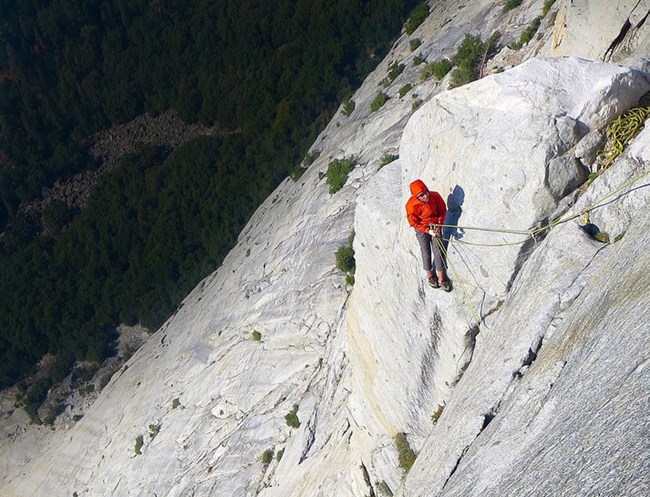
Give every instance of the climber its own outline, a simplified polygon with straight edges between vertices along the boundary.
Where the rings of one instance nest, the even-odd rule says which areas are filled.
[[[429,190],[422,180],[418,179],[410,183],[411,196],[406,204],[407,218],[410,225],[415,229],[416,237],[420,246],[423,263],[423,267],[426,272],[429,285],[435,288],[443,288],[446,292],[450,292],[452,288],[446,273],[445,262],[441,251],[442,239],[442,230],[440,225],[444,224],[446,212],[446,205],[439,193]],[[434,274],[432,263],[432,252],[436,273]]]

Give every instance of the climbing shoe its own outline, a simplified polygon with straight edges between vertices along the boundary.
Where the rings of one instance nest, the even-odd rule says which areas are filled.
[[[432,277],[428,279],[428,284],[433,288],[439,288],[440,286],[436,277]]]
[[[451,292],[452,290],[451,280],[445,279],[440,285],[445,292]]]

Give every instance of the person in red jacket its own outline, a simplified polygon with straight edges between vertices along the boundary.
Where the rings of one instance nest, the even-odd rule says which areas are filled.
[[[421,252],[423,263],[423,267],[426,272],[429,285],[435,288],[441,287],[447,292],[451,291],[451,284],[447,277],[444,260],[440,248],[442,240],[442,227],[446,213],[446,205],[439,193],[429,190],[422,180],[418,179],[410,183],[411,196],[406,204],[407,219],[410,225],[414,228]],[[432,263],[432,252],[433,254],[433,266]],[[434,274],[434,266],[436,274]]]

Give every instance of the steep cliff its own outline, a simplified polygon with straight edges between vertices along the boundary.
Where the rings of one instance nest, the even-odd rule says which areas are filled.
[[[633,105],[650,89],[648,61],[600,62],[621,32],[578,39],[567,36],[599,7],[587,1],[557,1],[541,23],[539,37],[517,52],[506,47],[543,9],[544,2],[527,2],[510,13],[489,1],[438,2],[426,22],[411,36],[423,42],[413,53],[406,34],[353,97],[357,107],[349,116],[339,113],[311,148],[320,155],[297,182],[287,179],[257,211],[222,266],[187,297],[178,311],[113,378],[86,415],[69,430],[25,429],[17,411],[3,426],[7,435],[0,456],[0,496],[231,496],[500,495],[647,495],[647,360],[650,287],[647,272],[650,131],[644,130],[609,169],[584,188],[603,126]],[[403,216],[409,181],[418,177],[443,194],[457,228],[449,229],[448,270],[456,288],[450,295],[425,285],[415,239]],[[453,55],[467,32],[487,38],[498,28],[503,40],[497,53],[484,63],[485,78],[447,92],[450,76],[422,81],[414,56],[432,61]],[[341,191],[331,194],[324,176],[331,160],[355,156],[358,162]],[[335,267],[335,254],[353,232],[357,268],[353,287]],[[591,223],[610,234],[612,244],[597,243],[580,228],[588,211]],[[648,56],[645,23],[638,20],[630,54]],[[615,1],[623,28],[646,4]],[[406,476],[396,441],[418,455]],[[378,86],[396,62],[405,62],[405,70],[387,86]],[[380,89],[392,97],[377,112],[369,107]],[[585,58],[550,58],[560,52]],[[380,168],[388,155],[400,157]],[[400,96],[407,82],[414,88]]]

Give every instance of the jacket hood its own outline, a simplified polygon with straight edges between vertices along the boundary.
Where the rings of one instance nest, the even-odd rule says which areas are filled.
[[[410,183],[410,191],[413,197],[415,197],[419,194],[424,192],[428,192],[429,190],[422,180],[418,179]]]

